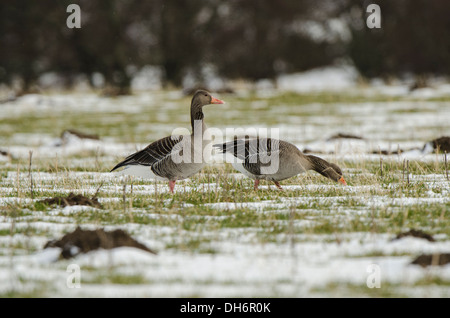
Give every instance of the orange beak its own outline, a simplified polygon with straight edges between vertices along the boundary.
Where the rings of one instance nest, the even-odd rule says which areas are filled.
[[[211,97],[211,104],[224,104],[225,102],[221,100],[217,99],[213,97]]]
[[[347,184],[343,177],[342,177],[337,181],[339,182],[343,184],[343,185],[347,185]]]

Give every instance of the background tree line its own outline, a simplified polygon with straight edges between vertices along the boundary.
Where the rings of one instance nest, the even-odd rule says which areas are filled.
[[[58,74],[66,87],[70,87],[78,75],[84,74],[93,86],[93,74],[102,73],[106,86],[116,87],[119,93],[128,93],[134,70],[149,64],[162,67],[164,85],[180,86],[187,72],[202,81],[202,65],[212,65],[220,76],[231,79],[238,78],[253,80],[275,77],[279,74],[302,71],[344,60],[352,62],[364,77],[397,77],[407,73],[421,75],[450,75],[450,18],[450,0],[410,0],[380,1],[342,0],[154,0],[147,1],[129,0],[17,0],[13,1],[3,0],[0,4],[0,82],[9,85],[16,79],[20,79],[22,91],[28,91],[42,74],[52,72]],[[369,29],[366,25],[366,7],[372,3],[380,4],[383,23],[381,29]],[[66,27],[67,7],[71,2],[81,6],[81,29],[70,29]]]

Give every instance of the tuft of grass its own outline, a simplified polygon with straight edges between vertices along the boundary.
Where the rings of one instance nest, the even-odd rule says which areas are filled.
[[[82,278],[81,284],[106,284],[127,285],[139,285],[148,283],[147,279],[141,274],[122,274],[117,272],[113,272],[109,273],[99,272],[101,273],[95,273],[90,275],[90,278]]]

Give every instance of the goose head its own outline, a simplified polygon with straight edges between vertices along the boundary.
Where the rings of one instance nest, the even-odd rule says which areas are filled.
[[[311,169],[314,170],[319,173],[325,177],[330,179],[336,182],[342,183],[343,185],[347,185],[347,184],[343,176],[343,174],[341,168],[337,165],[315,156],[311,155],[310,155],[308,156],[307,156],[312,166]]]
[[[333,163],[327,163],[330,165],[324,170],[323,170],[321,174],[326,177],[337,182],[347,185],[347,184],[343,176],[342,169],[341,171],[340,167]]]
[[[192,99],[192,106],[202,107],[206,105],[215,104],[224,104],[224,101],[218,99],[214,97],[208,92],[204,90],[199,90],[197,91],[196,91]]]

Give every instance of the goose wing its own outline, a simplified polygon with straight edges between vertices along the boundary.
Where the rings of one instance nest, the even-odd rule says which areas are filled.
[[[113,171],[121,167],[131,165],[135,165],[152,166],[170,156],[175,146],[181,142],[185,136],[181,135],[177,136],[169,136],[158,140],[152,143],[145,148],[127,157],[121,162],[116,165],[111,171]]]
[[[270,168],[272,164],[271,160],[279,158],[280,152],[280,141],[272,138],[256,138],[252,139],[238,139],[221,144],[216,144],[212,146],[220,149],[223,153],[230,153],[235,157],[243,161],[242,164],[247,171],[254,175],[268,174],[264,168]]]

